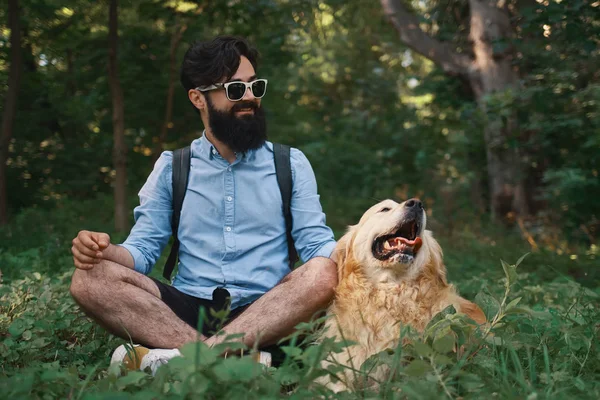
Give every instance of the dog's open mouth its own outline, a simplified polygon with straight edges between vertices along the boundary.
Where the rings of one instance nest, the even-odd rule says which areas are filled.
[[[418,236],[421,232],[421,224],[415,220],[403,222],[394,233],[381,236],[375,239],[372,248],[373,256],[377,259],[383,261],[390,260],[393,256],[399,263],[407,264],[413,261],[422,244],[422,239]]]

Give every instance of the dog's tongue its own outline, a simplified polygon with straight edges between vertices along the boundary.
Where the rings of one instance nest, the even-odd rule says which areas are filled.
[[[406,238],[402,237],[394,237],[388,241],[391,246],[393,247],[397,247],[403,244],[409,247],[412,247],[414,252],[418,251],[422,244],[422,240],[420,237],[416,237],[414,240],[410,240]]]

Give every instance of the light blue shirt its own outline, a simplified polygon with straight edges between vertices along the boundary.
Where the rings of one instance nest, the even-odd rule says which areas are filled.
[[[173,280],[173,286],[186,294],[205,299],[212,299],[213,289],[224,286],[231,294],[232,309],[252,302],[272,288],[289,272],[288,253],[285,222],[282,209],[282,200],[275,173],[273,146],[269,141],[259,148],[239,155],[231,165],[223,158],[203,135],[191,143],[191,166],[187,190],[183,203],[178,234],[180,242],[178,273]],[[139,193],[140,205],[134,209],[135,226],[122,246],[130,252],[134,260],[136,271],[148,275],[171,237],[172,195],[172,152],[166,150],[159,158],[146,182]],[[299,256],[305,262],[317,256],[329,257],[336,244],[331,229],[327,227],[317,192],[316,180],[309,161],[301,151],[291,148],[291,163],[293,186],[291,209],[293,220],[292,234]]]

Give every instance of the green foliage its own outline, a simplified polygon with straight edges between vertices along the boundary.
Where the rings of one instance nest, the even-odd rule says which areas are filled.
[[[498,231],[494,248],[465,234],[454,238],[452,244],[444,245],[450,280],[458,286],[462,295],[477,302],[487,315],[489,323],[478,327],[469,318],[450,307],[435,316],[422,334],[407,328],[402,329],[400,341],[407,344],[375,355],[354,371],[359,386],[354,393],[340,393],[334,398],[477,398],[493,396],[504,398],[597,398],[600,394],[600,351],[597,344],[600,297],[597,282],[586,280],[587,288],[561,273],[560,261],[549,254],[531,254],[513,264],[495,260],[518,258],[515,245]],[[328,340],[316,345],[314,340],[319,322],[302,324],[283,350],[287,359],[277,368],[265,369],[250,359],[247,348],[242,357],[219,357],[225,345],[214,348],[190,343],[181,350],[185,357],[173,359],[153,377],[143,372],[131,372],[118,377],[118,369],[108,365],[111,352],[123,341],[108,334],[81,313],[67,291],[73,266],[68,251],[70,239],[78,224],[72,217],[80,211],[72,204],[56,212],[33,210],[19,218],[20,225],[0,231],[2,243],[11,243],[0,255],[3,277],[0,287],[0,356],[3,361],[0,371],[0,390],[9,398],[187,398],[191,397],[230,398],[297,398],[334,397],[328,390],[315,384],[317,377],[342,371],[345,367],[333,364],[324,370],[320,362],[330,354],[344,351],[344,343]],[[370,373],[380,367],[389,368],[389,375],[375,391]],[[89,225],[98,226],[109,223],[110,214],[89,216]],[[109,199],[101,197],[95,202],[88,202],[83,209],[101,209]],[[55,254],[42,245],[48,241],[48,231],[54,232]],[[587,269],[583,252],[579,260],[568,267]],[[45,221],[39,230],[30,229],[35,221]],[[471,263],[466,255],[470,250],[478,261]],[[537,271],[556,265],[544,275]]]
[[[521,20],[522,32],[515,44],[522,55],[515,64],[523,70],[523,90],[518,93],[511,105],[518,110],[526,144],[526,159],[534,173],[543,182],[545,190],[539,193],[540,200],[546,201],[551,206],[547,213],[548,217],[563,227],[569,236],[576,239],[597,235],[599,210],[597,202],[590,200],[600,195],[600,179],[598,179],[600,138],[600,115],[597,110],[600,99],[600,83],[597,73],[597,39],[599,31],[597,7],[586,1],[556,2],[523,9]]]

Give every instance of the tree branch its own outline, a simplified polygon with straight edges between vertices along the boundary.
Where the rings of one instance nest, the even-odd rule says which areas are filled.
[[[447,73],[453,75],[469,75],[472,64],[472,60],[469,56],[460,54],[453,51],[449,46],[431,37],[420,28],[418,18],[408,12],[402,4],[400,0],[381,0],[382,7],[386,16],[387,16],[394,27],[399,32],[400,40],[410,48],[431,60]]]

